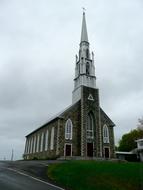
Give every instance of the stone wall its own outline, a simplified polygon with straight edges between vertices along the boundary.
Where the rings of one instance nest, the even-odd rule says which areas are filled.
[[[72,145],[72,155],[75,156],[80,156],[80,143],[81,129],[80,112],[80,101],[78,102],[68,110],[61,115],[62,118],[60,120],[60,129],[59,138],[60,138],[59,142],[60,156],[64,156],[65,155],[64,150],[65,143],[73,144]],[[66,121],[69,119],[71,119],[73,125],[73,129],[72,140],[66,140],[65,137],[65,127]]]
[[[40,128],[40,129],[36,131],[32,134],[28,136],[27,136],[26,140],[29,141],[33,138],[37,137],[36,140],[36,150],[38,145],[38,152],[37,149],[35,153],[34,149],[33,151],[34,145],[32,142],[32,151],[28,151],[28,153],[25,152],[24,155],[24,159],[43,159],[54,158],[58,156],[59,155],[56,155],[57,138],[58,121],[58,119],[55,120],[49,123],[42,128]],[[51,143],[51,131],[54,126],[54,147],[52,151],[50,147]],[[45,148],[46,133],[48,129],[48,146],[46,151]],[[43,147],[41,152],[40,148],[41,144],[42,134],[44,134],[43,143]],[[39,141],[39,147],[38,144],[38,134],[40,138]]]
[[[27,142],[30,142],[30,147],[28,144],[28,151],[26,148],[24,155],[24,159],[50,159],[65,156],[65,144],[72,144],[72,156],[78,156],[87,157],[87,143],[93,143],[94,147],[93,157],[104,157],[104,147],[108,147],[110,151],[110,158],[115,158],[114,141],[114,127],[113,129],[114,123],[110,119],[100,107],[99,102],[99,93],[98,89],[88,88],[90,87],[81,86],[81,100],[76,103],[69,108],[57,117],[48,123],[44,125],[27,136]],[[94,116],[94,139],[87,139],[86,133],[87,125],[87,117],[90,112],[92,112]],[[72,120],[73,128],[72,139],[70,140],[65,139],[65,124],[68,119]],[[103,143],[103,127],[105,123],[109,130],[109,143]],[[51,143],[51,132],[53,127],[54,129],[54,143],[52,151],[50,145]],[[47,150],[45,145],[46,141],[46,135],[47,129],[49,134],[48,139],[48,145]],[[42,134],[44,134],[43,139],[43,143],[41,146]],[[37,149],[38,141],[38,134],[39,136],[39,145]],[[36,141],[34,140],[36,136]]]
[[[38,142],[37,144],[38,138],[38,134],[40,138],[39,141],[38,152],[33,150],[33,148],[32,147],[32,151],[25,152],[24,155],[24,159],[48,159],[60,157],[65,155],[64,149],[65,143],[69,143],[72,144],[72,155],[75,156],[80,156],[80,138],[81,134],[80,111],[80,101],[79,101],[64,112],[58,117],[54,120],[52,122],[48,123],[34,132],[25,139],[30,142],[31,142],[31,140],[35,138],[36,135],[36,140],[35,145],[37,150],[37,148]],[[71,119],[73,126],[73,136],[72,140],[66,140],[65,137],[65,125],[66,121],[70,118]],[[51,131],[54,126],[54,146],[53,150],[50,149],[51,139]],[[47,129],[49,134],[48,137],[48,150],[45,150],[46,135]],[[42,134],[44,134],[43,143],[42,147],[43,145],[42,152],[40,149],[41,144]],[[33,140],[30,146],[34,147],[34,145]]]
[[[103,157],[105,157],[104,152],[104,147],[108,147],[110,151],[110,158],[115,158],[115,152],[114,137],[114,124],[102,110],[101,112],[101,129],[102,143],[103,141],[103,126],[106,125],[107,125],[109,132],[109,143],[103,143],[102,146],[102,151]]]
[[[87,155],[87,146],[86,148],[87,142],[86,133],[87,121],[87,117],[89,112],[92,112],[94,116],[95,120],[94,138],[92,142],[94,143],[94,156],[96,157],[100,157],[100,122],[99,117],[100,119],[99,95],[98,89],[95,89],[83,86],[82,89],[81,107],[81,128],[82,132],[81,137],[81,144],[82,156],[86,157]],[[92,96],[93,100],[90,99],[90,96]]]

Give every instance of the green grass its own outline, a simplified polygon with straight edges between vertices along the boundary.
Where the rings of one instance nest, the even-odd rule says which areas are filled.
[[[48,176],[53,180],[57,182],[57,184],[61,185],[67,189],[76,190],[142,190],[143,188],[143,163],[121,163],[106,161],[73,161],[69,161],[69,162],[57,164],[53,164],[48,167]]]

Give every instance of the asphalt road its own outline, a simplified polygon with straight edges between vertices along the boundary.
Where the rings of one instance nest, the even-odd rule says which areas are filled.
[[[0,190],[62,190],[62,188],[58,187],[54,185],[53,185],[47,181],[42,180],[35,176],[31,175],[29,174],[31,173],[27,173],[21,170],[19,170],[20,166],[24,165],[21,162],[18,167],[17,169],[12,163],[4,162],[0,162]],[[15,163],[15,165],[18,165],[18,164]],[[43,165],[44,167],[44,164]]]

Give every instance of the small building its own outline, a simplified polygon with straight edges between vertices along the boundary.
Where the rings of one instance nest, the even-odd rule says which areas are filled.
[[[121,151],[116,151],[116,157],[121,160],[134,161],[139,161],[143,162],[143,139],[139,139],[134,142],[137,142],[137,148],[136,148],[129,152]]]
[[[135,150],[133,151],[128,152],[122,151],[116,151],[116,158],[120,160],[134,161],[135,161],[139,160],[137,158],[137,154]]]
[[[141,162],[143,162],[143,139],[138,139],[137,141],[136,139],[137,145],[137,150],[138,156]]]
[[[75,69],[74,88],[72,95],[72,105],[48,121],[48,122],[36,129],[26,136],[26,142],[25,146],[24,159],[44,159],[62,157],[70,157],[77,156],[85,158],[86,157],[109,158],[115,158],[114,135],[114,127],[115,125],[112,121],[103,110],[100,106],[99,95],[99,90],[96,85],[96,81],[94,59],[94,53],[90,51],[90,45],[88,39],[87,29],[86,24],[85,14],[83,11],[82,27],[81,34],[81,38],[78,56],[76,55],[75,65]]]

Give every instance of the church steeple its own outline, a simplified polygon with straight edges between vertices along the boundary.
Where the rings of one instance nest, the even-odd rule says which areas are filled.
[[[89,87],[92,88],[96,88],[96,79],[95,74],[94,59],[94,55],[92,52],[92,58],[90,52],[88,39],[86,23],[85,14],[85,12],[83,12],[82,24],[81,37],[79,52],[79,53],[78,57],[76,54],[76,58],[75,75],[74,84],[73,99],[73,103],[74,103],[80,99],[80,87],[83,86]]]
[[[79,59],[84,58],[82,57],[86,58],[90,58],[89,46],[88,37],[86,23],[85,12],[83,12],[82,24],[81,35],[80,47],[79,54]]]
[[[88,42],[88,37],[86,24],[85,13],[84,11],[83,13],[82,25],[81,38],[81,43],[84,42]]]

